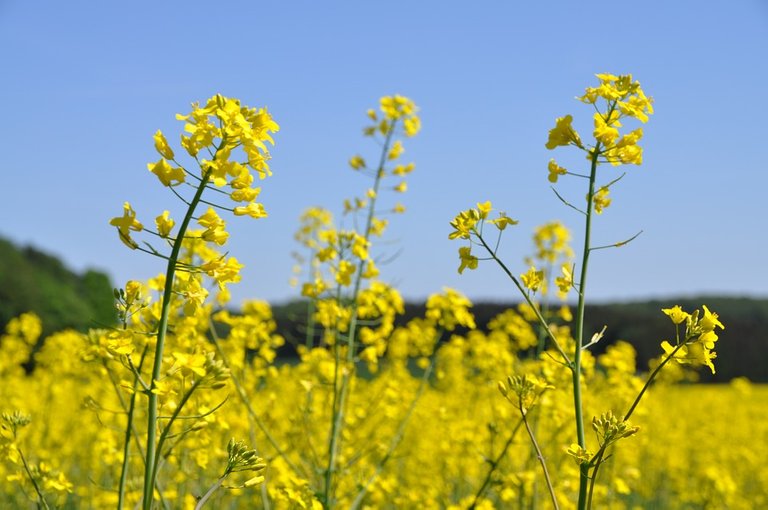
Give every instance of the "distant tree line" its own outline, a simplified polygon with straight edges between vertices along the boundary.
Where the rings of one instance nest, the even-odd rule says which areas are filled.
[[[43,326],[43,336],[68,328],[82,331],[101,325],[114,325],[116,317],[113,301],[113,290],[109,277],[102,272],[90,270],[77,274],[66,268],[58,258],[31,247],[20,248],[0,237],[0,327],[4,330],[6,324],[13,318],[25,312],[34,312],[41,318]]]
[[[629,341],[638,352],[638,368],[647,369],[648,360],[661,354],[660,343],[664,340],[674,341],[674,327],[660,309],[678,304],[690,312],[704,304],[719,315],[726,327],[717,344],[716,375],[705,369],[700,372],[702,382],[726,382],[737,376],[745,376],[756,382],[768,382],[768,299],[702,296],[693,298],[671,299],[614,304],[599,304],[588,306],[585,316],[585,336],[589,337],[606,326],[605,337],[591,350],[596,354],[602,353],[608,345],[618,340]],[[43,336],[68,328],[84,331],[90,328],[114,325],[116,320],[112,284],[106,274],[91,269],[79,275],[68,269],[58,258],[31,247],[19,248],[0,237],[0,332],[12,318],[29,311],[39,314],[43,323]],[[294,346],[304,342],[307,302],[298,300],[272,307],[279,332]],[[480,302],[472,308],[478,328],[485,329],[492,318],[517,304]],[[405,314],[397,320],[402,325],[412,318],[424,315],[424,304],[408,303],[405,307]],[[291,356],[290,350],[284,355]]]
[[[664,339],[674,343],[675,328],[668,317],[661,312],[661,308],[668,308],[676,304],[691,312],[704,304],[712,311],[718,314],[726,329],[718,333],[720,338],[716,346],[717,357],[714,362],[717,371],[714,375],[706,368],[699,371],[701,382],[727,382],[735,377],[744,376],[755,382],[768,382],[768,299],[736,298],[730,297],[702,296],[687,298],[675,298],[615,304],[599,304],[588,306],[585,312],[585,337],[589,338],[606,326],[604,338],[590,350],[595,354],[602,354],[607,346],[618,340],[627,341],[635,347],[638,355],[637,361],[639,370],[647,370],[649,360],[659,356],[662,352],[660,345]],[[305,333],[304,325],[307,306],[305,302],[295,301],[273,308],[279,332],[294,344],[302,343]],[[478,328],[485,330],[489,321],[504,310],[515,307],[517,303],[502,303],[480,302],[472,307]],[[408,303],[405,307],[405,314],[399,318],[399,324],[404,324],[412,318],[422,316],[425,311],[424,304]],[[467,333],[459,329],[458,334]]]

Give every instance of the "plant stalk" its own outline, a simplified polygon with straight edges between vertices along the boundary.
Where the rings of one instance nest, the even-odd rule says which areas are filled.
[[[148,394],[148,419],[145,473],[143,491],[143,510],[151,510],[155,484],[155,475],[154,468],[156,464],[157,450],[156,440],[157,434],[157,417],[158,411],[157,394],[152,391],[156,386],[156,380],[160,379],[164,346],[168,325],[170,306],[173,294],[173,286],[177,262],[185,234],[192,219],[195,210],[210,179],[212,170],[205,171],[202,179],[193,198],[190,203],[173,245],[167,266],[160,321],[159,322],[150,390]]]
[[[329,446],[329,457],[325,480],[324,506],[329,509],[332,505],[333,475],[335,469],[341,432],[349,390],[349,379],[351,375],[350,370],[354,368],[355,343],[357,320],[357,297],[359,293],[362,281],[362,275],[365,270],[366,262],[362,260],[356,274],[351,300],[351,307],[350,322],[347,337],[347,361],[348,370],[342,371],[340,388],[338,392],[338,407],[334,406],[334,415]],[[396,126],[396,121],[392,121],[383,144],[379,163],[377,169],[373,189],[373,194],[368,207],[364,237],[365,241],[369,242],[375,207],[381,181],[384,175],[384,167]],[[333,347],[338,350],[338,344]],[[337,387],[334,383],[334,392]]]
[[[591,230],[596,174],[600,149],[600,145],[598,141],[592,154],[585,222],[584,241],[580,279],[578,290],[578,298],[577,318],[575,336],[575,350],[572,368],[573,394],[574,408],[576,425],[577,441],[580,447],[585,448],[586,444],[584,427],[583,408],[581,389],[581,355],[583,343],[584,331],[585,293],[587,278],[587,272],[590,252]],[[580,476],[578,506],[579,510],[586,510],[589,476],[589,467],[583,463],[580,467]]]

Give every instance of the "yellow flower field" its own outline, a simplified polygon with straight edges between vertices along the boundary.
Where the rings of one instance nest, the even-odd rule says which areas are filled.
[[[512,407],[500,396],[495,384],[509,372],[531,369],[541,362],[517,360],[512,321],[504,320],[488,334],[473,332],[466,337],[454,336],[437,350],[434,377],[425,385],[421,369],[406,370],[406,355],[423,333],[425,323],[394,331],[395,346],[374,378],[353,380],[355,391],[345,422],[347,428],[336,495],[339,508],[352,506],[362,493],[358,508],[492,508],[549,507],[532,450]],[[199,417],[229,397],[216,413],[179,424],[177,435],[192,429],[164,461],[163,501],[169,508],[194,508],[195,500],[220,476],[226,462],[225,446],[230,437],[245,438],[258,446],[267,466],[263,488],[220,491],[213,508],[264,508],[303,508],[322,507],[315,494],[322,490],[334,363],[324,350],[305,352],[300,362],[276,367],[268,362],[279,339],[264,331],[249,362],[244,364],[245,343],[239,340],[249,318],[256,324],[268,323],[268,305],[261,303],[221,343],[250,405],[239,399],[234,383],[210,393],[199,393],[188,413]],[[50,337],[35,357],[38,363],[33,376],[26,376],[17,364],[29,351],[37,323],[31,315],[14,322],[2,340],[3,408],[18,409],[32,418],[12,442],[3,429],[2,508],[34,508],[34,489],[24,474],[14,447],[21,448],[52,508],[110,508],[116,505],[125,416],[121,410],[130,396],[130,384],[108,376],[116,361],[109,353],[110,334],[100,330],[87,335],[67,331]],[[617,450],[602,472],[596,491],[604,502],[598,508],[760,508],[768,504],[768,441],[768,388],[736,379],[731,385],[661,384],[650,391],[633,421],[641,430]],[[554,484],[568,499],[559,501],[563,508],[573,508],[577,466],[565,451],[571,440],[567,424],[573,419],[567,399],[553,391],[535,411],[533,422],[549,465],[557,471]],[[632,348],[624,343],[597,360],[607,372],[592,371],[587,387],[594,392],[588,408],[620,408],[640,381],[633,373]],[[129,482],[128,502],[135,506],[139,482],[134,476]],[[550,365],[549,378],[561,381],[566,374]],[[141,456],[133,453],[132,467],[141,468]],[[166,400],[170,413],[178,394]],[[194,340],[205,344],[204,334]]]
[[[729,385],[709,386],[692,383],[696,369],[716,371],[716,343],[728,320],[706,306],[686,311],[673,303],[658,312],[669,317],[669,331],[650,367],[638,366],[631,343],[617,341],[595,356],[589,348],[601,341],[604,332],[584,331],[588,255],[628,244],[634,237],[604,247],[591,244],[590,233],[611,203],[609,193],[622,176],[604,173],[616,166],[642,164],[641,127],[622,133],[625,124],[648,122],[653,102],[630,75],[598,74],[598,83],[578,98],[594,120],[593,144],[573,130],[571,114],[558,118],[545,146],[583,151],[588,170],[567,169],[550,160],[548,182],[574,178],[585,184],[584,202],[557,193],[564,205],[583,213],[583,253],[576,260],[569,229],[558,222],[545,223],[534,231],[535,251],[515,270],[497,253],[501,236],[519,222],[484,201],[445,222],[446,236],[460,242],[458,272],[496,264],[503,282],[517,289],[522,303],[496,316],[484,331],[476,327],[470,300],[449,287],[427,298],[425,315],[403,322],[404,302],[397,289],[381,280],[377,244],[389,225],[388,216],[405,212],[405,206],[391,197],[405,194],[414,163],[402,163],[406,140],[418,134],[422,124],[414,101],[398,95],[385,97],[368,114],[364,133],[378,144],[372,156],[356,154],[348,161],[352,170],[370,178],[370,186],[345,201],[341,219],[322,208],[306,209],[295,237],[301,249],[294,278],[308,309],[299,322],[305,337],[286,346],[266,301],[246,301],[238,311],[229,308],[229,285],[239,282],[242,264],[226,250],[228,217],[237,215],[268,222],[268,212],[257,200],[271,173],[268,148],[280,127],[265,108],[252,108],[219,94],[176,118],[184,124],[178,155],[160,130],[153,137],[160,159],[147,169],[187,210],[175,219],[164,207],[149,216],[126,203],[111,223],[124,247],[158,258],[166,270],[147,282],[130,281],[114,292],[118,323],[84,333],[66,330],[41,339],[41,320],[29,313],[12,320],[0,341],[1,428],[0,433],[0,508],[112,508],[417,509],[568,508],[651,509],[750,509],[768,507],[768,388],[738,378]]]

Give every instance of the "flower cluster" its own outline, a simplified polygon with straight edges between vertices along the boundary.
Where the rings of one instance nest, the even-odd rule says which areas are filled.
[[[554,127],[549,132],[546,148],[551,150],[561,146],[573,146],[586,152],[589,159],[596,169],[597,163],[609,163],[613,165],[630,164],[641,165],[643,150],[638,143],[644,134],[641,127],[622,134],[623,121],[630,118],[645,124],[653,112],[652,99],[646,96],[639,83],[629,75],[597,74],[600,84],[596,87],[588,87],[579,100],[594,107],[596,111],[593,116],[594,129],[592,133],[595,144],[586,144],[573,126],[573,116],[567,115],[557,119]],[[610,204],[609,189],[618,179],[602,186],[596,191],[591,186],[587,197],[587,201],[599,215]],[[557,183],[559,178],[570,174],[584,177],[584,175],[572,172],[558,164],[555,160],[551,159],[548,164],[548,180],[552,183]],[[589,180],[594,181],[594,167]]]
[[[602,448],[606,448],[621,439],[629,437],[635,434],[639,431],[639,427],[632,426],[626,421],[621,419],[614,415],[611,410],[606,413],[602,413],[600,417],[593,417],[592,423],[592,427],[596,435],[598,443]]]
[[[380,110],[382,117],[373,109],[368,110],[367,115],[373,124],[364,128],[364,134],[367,136],[372,136],[378,133],[382,135],[387,135],[394,127],[395,121],[401,121],[405,135],[409,137],[415,136],[421,130],[421,122],[417,113],[418,109],[413,101],[405,97],[398,95],[386,96],[380,99]],[[395,144],[393,147],[394,152],[388,152],[388,159],[395,159],[402,151],[401,144]]]
[[[563,279],[566,274],[570,274],[574,252],[570,245],[571,237],[571,232],[561,221],[550,221],[535,228],[533,238],[535,248],[532,255],[523,260],[530,267],[529,273],[540,275],[537,282],[521,275],[521,279],[526,287],[533,291],[540,291],[543,296],[549,293],[550,284],[554,275],[555,267],[559,266],[563,277],[555,277],[555,283],[558,289],[558,298],[565,299],[573,281]],[[536,289],[532,288],[528,283],[536,283]]]
[[[718,314],[711,312],[704,304],[702,313],[698,309],[691,313],[685,312],[680,306],[677,305],[671,308],[662,310],[672,321],[677,329],[676,342],[674,346],[667,340],[663,341],[661,346],[665,353],[679,363],[707,366],[714,375],[716,369],[711,361],[717,356],[713,349],[718,339],[716,328],[724,329],[723,324],[719,321]],[[682,338],[680,335],[679,326],[685,322],[685,330]]]
[[[638,128],[621,136],[619,128],[623,127],[621,121],[626,118],[633,118],[645,124],[653,112],[652,99],[646,96],[638,82],[632,79],[631,75],[616,76],[611,74],[597,74],[600,86],[587,88],[585,94],[579,98],[582,102],[593,105],[598,111],[594,114],[594,128],[593,133],[596,143],[591,146],[585,145],[572,125],[573,117],[569,115],[557,119],[555,127],[550,131],[546,147],[551,150],[559,146],[573,145],[588,152],[589,156],[613,164],[642,164],[642,148],[636,144],[643,136],[642,128]],[[557,182],[557,176],[566,174],[567,170],[560,167],[552,160],[549,165],[550,181]]]
[[[477,203],[476,207],[461,212],[449,223],[453,230],[449,235],[449,239],[464,239],[470,241],[470,245],[458,249],[461,263],[458,271],[460,275],[466,267],[471,270],[477,268],[479,259],[471,253],[473,243],[480,243],[487,251],[492,251],[482,236],[484,223],[487,221],[495,226],[500,235],[510,225],[515,225],[519,222],[509,217],[503,212],[499,212],[498,218],[487,220],[492,208],[490,200],[482,203]]]
[[[531,374],[525,374],[521,376],[508,376],[506,382],[498,382],[498,388],[502,395],[514,405],[520,408],[523,413],[527,413],[534,405],[544,392],[555,388]]]
[[[243,482],[242,487],[247,488],[262,483],[266,477],[262,476],[267,464],[258,455],[256,450],[250,448],[242,441],[237,441],[233,438],[227,443],[227,463],[224,476],[238,472],[252,472],[256,475]]]
[[[329,345],[335,344],[337,334],[348,332],[349,320],[380,321],[379,333],[373,334],[370,327],[363,327],[360,332],[365,348],[360,354],[372,367],[385,350],[372,339],[388,329],[390,311],[402,308],[400,297],[386,298],[396,291],[377,282],[380,271],[371,250],[374,239],[383,236],[389,224],[388,214],[405,212],[405,207],[397,202],[390,208],[380,209],[384,191],[389,190],[401,195],[407,190],[405,177],[415,170],[415,164],[398,162],[406,149],[399,136],[414,137],[422,126],[414,102],[400,95],[381,97],[378,111],[368,109],[367,116],[372,123],[363,130],[367,136],[380,137],[381,148],[377,166],[370,166],[362,155],[354,155],[348,163],[352,169],[367,176],[372,182],[362,195],[344,200],[343,216],[354,215],[356,229],[343,228],[335,224],[333,216],[328,210],[316,207],[304,211],[295,238],[306,252],[293,254],[297,262],[292,283],[299,284],[299,275],[306,269],[306,279],[301,285],[301,294],[312,301],[314,310],[310,320],[323,326],[322,340]],[[378,294],[377,306],[371,307],[366,303]],[[387,179],[395,180],[395,184],[384,186]],[[339,299],[346,292],[351,296]]]
[[[178,114],[177,119],[185,122],[181,144],[198,169],[195,173],[180,161],[162,131],[157,131],[154,136],[154,145],[161,158],[156,162],[148,164],[148,169],[187,206],[187,213],[178,232],[173,234],[177,223],[167,209],[155,218],[156,230],[150,232],[171,244],[193,242],[196,238],[218,246],[224,245],[229,237],[225,221],[217,211],[229,211],[236,216],[267,217],[263,204],[256,202],[262,189],[254,185],[256,177],[260,180],[272,174],[268,162],[270,158],[267,143],[274,144],[271,134],[280,129],[265,108],[252,108],[242,105],[239,100],[218,95],[211,97],[202,107],[199,103],[192,104],[192,111],[185,115]],[[139,220],[130,203],[126,202],[123,208],[123,215],[110,220],[110,224],[117,228],[121,241],[132,249],[139,249],[154,255],[161,255],[151,244],[146,242],[141,245],[133,239],[132,233],[148,230]],[[235,259],[225,260],[220,256],[203,259],[199,267],[221,285],[238,280],[235,273],[239,265]],[[194,216],[195,209],[205,191],[215,189],[235,203],[230,206],[212,204],[202,215]],[[178,188],[186,184],[196,191],[186,199]],[[204,230],[194,233],[187,229],[192,218]],[[196,279],[188,279],[194,288]]]

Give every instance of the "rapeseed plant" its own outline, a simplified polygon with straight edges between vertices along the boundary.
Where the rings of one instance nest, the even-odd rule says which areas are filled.
[[[166,356],[165,345],[169,326],[177,316],[182,321],[195,317],[203,307],[209,292],[203,285],[202,274],[207,275],[217,283],[221,292],[226,292],[226,285],[238,281],[241,264],[234,258],[219,254],[211,245],[224,245],[229,237],[226,224],[216,210],[228,211],[237,216],[266,217],[263,205],[255,201],[262,188],[253,187],[255,173],[262,179],[270,175],[269,156],[265,142],[273,143],[271,133],[280,129],[266,110],[242,106],[238,100],[216,95],[201,106],[195,102],[189,115],[177,115],[177,120],[184,121],[186,135],[181,135],[181,144],[200,171],[190,171],[179,161],[162,132],[154,134],[154,145],[162,159],[146,166],[187,207],[175,236],[172,232],[176,224],[166,209],[155,220],[157,231],[151,232],[171,248],[168,256],[148,242],[142,246],[132,238],[132,232],[141,232],[144,227],[129,203],[125,202],[122,217],[113,218],[109,223],[117,228],[120,239],[127,246],[161,258],[168,263],[163,279],[159,314],[142,317],[141,332],[128,326],[142,289],[133,281],[117,294],[119,315],[123,323],[123,329],[113,334],[107,348],[110,355],[117,356],[133,377],[124,444],[125,448],[120,484],[118,508],[122,508],[126,487],[130,438],[138,390],[147,396],[147,429],[143,455],[145,463],[142,506],[146,510],[152,507],[161,460],[168,455],[163,450],[166,440],[173,438],[177,440],[196,430],[194,425],[172,435],[172,426],[180,418],[182,409],[198,388],[220,389],[225,386],[230,372],[202,342],[196,342]],[[206,192],[227,196],[236,204],[233,208],[203,199]],[[142,355],[136,363],[131,356],[134,351],[131,340],[137,343]],[[193,196],[187,197],[176,189],[183,184],[188,184]],[[149,378],[141,372],[146,361],[152,368]],[[166,406],[170,416],[160,416],[158,410]],[[196,212],[200,205],[208,205],[203,215]],[[194,220],[203,230],[190,229]],[[198,414],[197,419],[205,418],[211,411]]]
[[[481,251],[500,266],[522,295],[557,352],[553,360],[570,370],[576,441],[566,451],[579,464],[578,509],[591,508],[598,471],[606,457],[606,450],[620,440],[634,435],[639,429],[629,425],[628,421],[648,387],[663,366],[673,358],[679,362],[708,366],[714,372],[712,349],[718,337],[714,330],[724,325],[704,306],[704,314],[700,320],[698,310],[692,314],[682,311],[679,306],[663,310],[677,325],[686,321],[686,330],[682,339],[678,330],[675,347],[665,340],[662,344],[664,355],[621,420],[610,411],[592,420],[600,448],[594,453],[587,449],[584,419],[584,351],[602,339],[604,331],[596,332],[587,343],[584,328],[587,276],[590,255],[596,250],[624,246],[640,234],[607,246],[594,246],[591,241],[593,214],[601,214],[611,203],[610,188],[618,183],[624,174],[603,185],[597,184],[599,167],[606,163],[615,166],[642,163],[642,148],[638,143],[643,135],[642,127],[623,134],[619,130],[624,120],[631,119],[646,123],[653,112],[652,99],[646,96],[639,83],[629,75],[598,74],[599,86],[587,88],[585,94],[577,99],[594,107],[594,144],[586,144],[572,125],[573,115],[566,115],[557,119],[545,145],[547,149],[572,146],[585,152],[589,165],[589,173],[581,174],[562,167],[553,158],[548,165],[548,180],[554,185],[562,177],[577,177],[587,180],[586,208],[568,202],[553,186],[553,190],[562,203],[584,215],[583,249],[578,276],[575,280],[576,267],[566,263],[561,267],[562,275],[554,281],[563,296],[574,290],[578,299],[573,338],[558,339],[557,328],[548,318],[544,307],[534,299],[537,291],[544,291],[545,273],[533,265],[517,278],[497,255],[500,238],[505,226],[511,223],[504,212],[495,219],[488,219],[492,209],[490,202],[478,203],[475,208],[460,212],[451,223],[452,231],[448,238],[469,240],[469,245],[459,248],[459,274],[466,268],[477,269],[480,258],[472,254],[472,246],[479,246]],[[500,390],[507,399],[513,391],[519,400],[517,406],[539,459],[554,508],[560,508],[545,460],[526,418],[527,411],[523,403],[522,388],[527,388],[525,376],[508,379],[510,385],[500,384]],[[486,222],[497,226],[498,238],[493,248],[483,235],[483,227]]]

